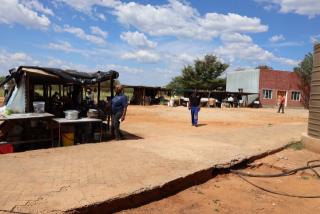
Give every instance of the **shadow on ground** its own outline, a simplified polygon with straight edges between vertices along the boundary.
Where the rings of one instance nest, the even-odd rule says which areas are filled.
[[[124,136],[124,140],[136,140],[145,139],[143,138],[142,137],[128,132],[124,131],[122,131],[122,132]]]
[[[207,126],[207,124],[198,124],[198,127]]]

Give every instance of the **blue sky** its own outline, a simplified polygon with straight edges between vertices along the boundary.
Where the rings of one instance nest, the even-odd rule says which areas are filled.
[[[167,84],[174,76],[179,75],[182,68],[207,54],[215,54],[221,61],[231,64],[227,72],[231,72],[239,68],[255,67],[261,64],[266,64],[280,70],[290,70],[299,63],[306,53],[312,51],[314,43],[320,40],[320,0],[314,0],[209,0],[156,0],[152,1],[142,0],[138,1],[120,0],[2,0],[0,6],[0,75],[7,75],[8,69],[21,65],[33,65],[76,69],[84,71],[108,70],[113,69],[120,73],[120,82],[127,84],[132,84],[162,86]]]

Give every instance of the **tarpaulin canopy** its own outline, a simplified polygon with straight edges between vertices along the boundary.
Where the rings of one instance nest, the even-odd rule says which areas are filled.
[[[66,70],[56,68],[52,68],[32,66],[21,66],[17,69],[13,69],[9,70],[10,75],[7,76],[0,84],[0,86],[4,85],[4,84],[12,79],[15,79],[16,83],[19,83],[22,76],[27,73],[31,76],[35,76],[42,79],[41,80],[44,84],[47,79],[56,79],[55,83],[56,82],[60,82],[64,84],[68,84],[89,85],[106,81],[112,79],[118,79],[119,73],[113,70],[107,72],[99,71],[93,73],[81,72],[74,70],[70,70],[66,69]]]

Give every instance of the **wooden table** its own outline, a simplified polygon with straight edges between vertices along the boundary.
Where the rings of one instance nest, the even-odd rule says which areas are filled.
[[[54,116],[53,114],[47,113],[17,113],[9,115],[4,115],[0,117],[0,121],[5,122],[5,121],[12,122],[20,121],[25,120],[51,120]],[[5,142],[0,142],[0,144],[15,144],[34,143],[46,141],[51,141],[53,147],[53,137],[52,128],[50,128],[51,134],[51,138],[38,139],[34,140],[33,139],[29,140],[27,140],[11,142],[3,141]]]
[[[102,140],[102,121],[101,119],[91,118],[83,118],[74,120],[70,120],[65,118],[54,118],[53,121],[57,123],[58,123],[59,129],[59,145],[61,145],[61,125],[64,124],[69,124],[86,123],[100,123],[100,143]]]
[[[0,117],[0,121],[18,120],[23,120],[38,119],[53,118],[54,116],[53,114],[47,113],[14,113],[16,114],[6,115],[2,115],[4,116]]]

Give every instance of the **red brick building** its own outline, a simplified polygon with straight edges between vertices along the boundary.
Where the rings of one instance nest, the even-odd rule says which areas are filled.
[[[263,106],[274,106],[278,104],[279,97],[283,95],[286,97],[286,101],[285,105],[289,107],[303,107],[302,96],[303,96],[302,92],[299,88],[300,81],[299,77],[296,73],[287,71],[272,70],[268,69],[260,69],[259,87],[260,101]]]
[[[300,81],[299,77],[296,73],[287,71],[274,70],[268,69],[248,69],[227,73],[227,92],[233,92],[242,91],[246,93],[254,93],[257,95],[251,95],[249,98],[249,104],[255,100],[259,99],[262,107],[271,106],[277,106],[279,99],[280,95],[284,95],[286,99],[285,106],[292,107],[303,107],[303,96],[302,92],[299,87]]]

